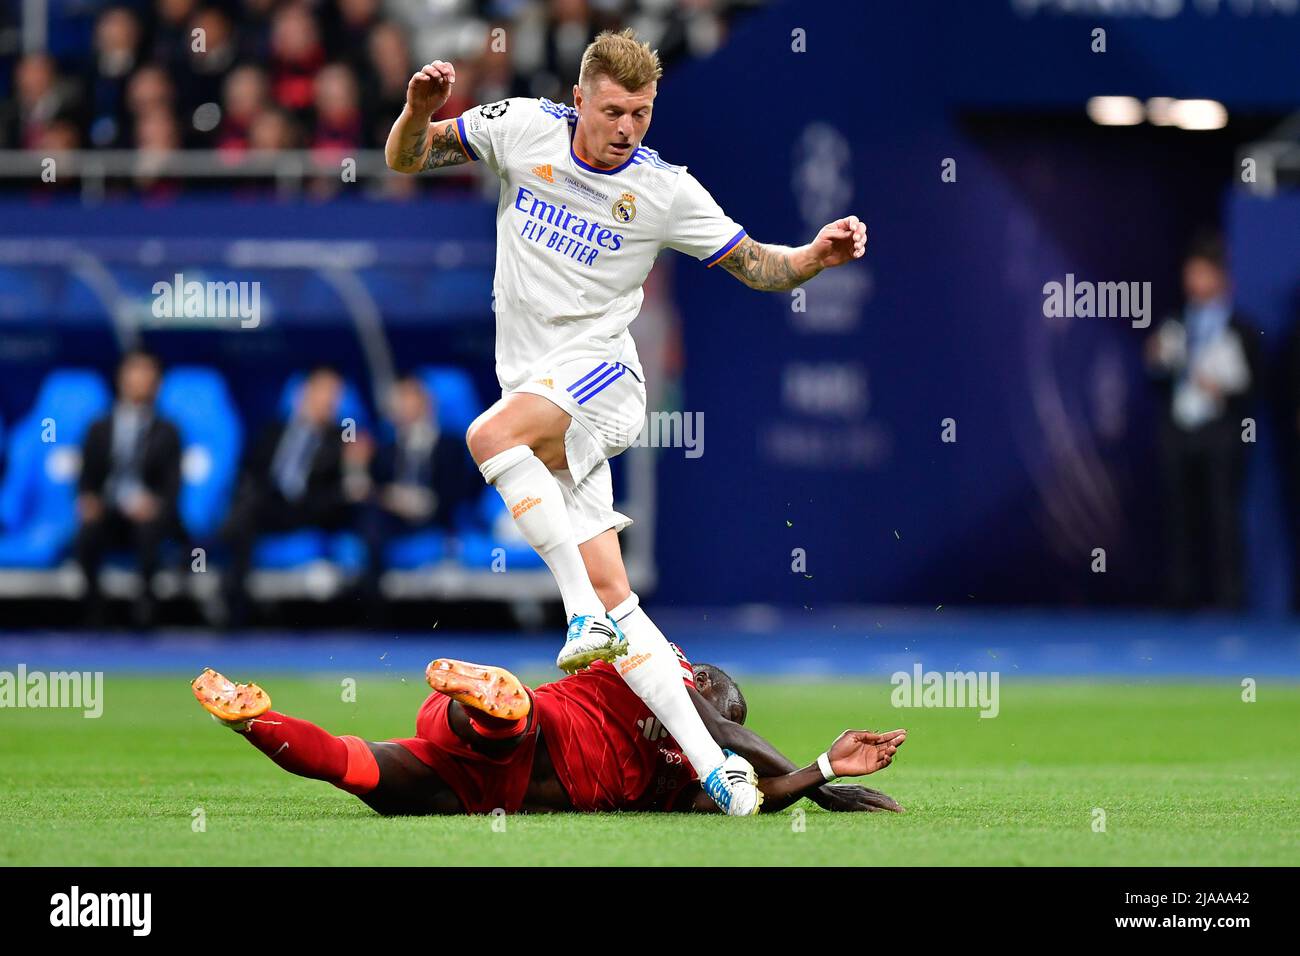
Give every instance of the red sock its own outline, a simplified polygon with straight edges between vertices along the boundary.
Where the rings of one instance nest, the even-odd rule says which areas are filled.
[[[490,715],[467,706],[465,710],[472,728],[481,736],[488,739],[506,739],[520,736],[525,732],[528,720],[527,716],[513,720]]]
[[[269,710],[260,717],[250,720],[244,737],[283,769],[296,775],[325,781],[353,793],[364,793],[375,788],[379,778],[378,766],[373,755],[363,741],[353,736],[338,737],[309,722]]]
[[[521,736],[527,731],[535,702],[531,691],[525,686],[524,691],[528,696],[530,704],[529,711],[525,716],[514,720],[494,716],[467,705],[462,705],[472,728],[482,737],[493,740],[508,739]]]

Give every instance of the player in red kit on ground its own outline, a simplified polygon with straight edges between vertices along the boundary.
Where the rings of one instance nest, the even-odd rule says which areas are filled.
[[[425,675],[434,691],[419,709],[415,737],[379,742],[331,734],[314,724],[270,710],[270,697],[257,685],[236,684],[208,669],[191,684],[196,698],[216,718],[239,732],[283,769],[301,776],[324,780],[354,795],[383,815],[406,815],[504,812],[717,811],[715,801],[703,790],[682,750],[612,666],[603,662],[555,682],[530,689],[504,669],[439,658],[430,664]],[[906,732],[845,731],[817,761],[801,770],[743,725],[748,710],[738,686],[716,666],[691,664],[677,651],[687,689],[719,745],[739,751],[756,767],[764,811],[778,811],[804,796],[831,810],[902,810],[889,796],[860,786],[830,784],[835,777],[866,775],[889,765]],[[618,662],[624,669],[636,666],[635,657]]]

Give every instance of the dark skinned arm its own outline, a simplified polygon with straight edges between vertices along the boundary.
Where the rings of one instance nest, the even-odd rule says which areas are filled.
[[[760,809],[761,813],[778,812],[805,797],[811,797],[823,782],[823,777],[819,768],[814,764],[799,770],[777,776],[759,778],[759,787],[765,797]],[[700,788],[692,799],[690,809],[696,812],[721,812],[709,795]]]
[[[882,734],[866,731],[844,731],[827,750],[832,770],[839,776],[858,776],[870,774],[888,767],[906,738],[906,731],[899,729]],[[757,784],[765,797],[759,812],[778,812],[805,797],[811,797],[823,784],[823,773],[815,762],[807,767],[777,776],[761,776]],[[718,810],[712,799],[701,790],[694,795],[691,802],[691,809],[703,812]]]
[[[734,751],[749,760],[760,777],[776,777],[799,770],[797,765],[759,735],[745,727],[724,717],[693,688],[688,686],[688,693],[708,731],[719,746]],[[862,786],[830,784],[822,782],[819,775],[819,785],[806,795],[819,806],[830,811],[867,811],[886,810],[903,813],[903,808],[888,795]]]

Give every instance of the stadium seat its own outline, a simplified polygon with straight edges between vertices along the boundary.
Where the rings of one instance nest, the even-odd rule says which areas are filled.
[[[469,568],[490,568],[498,555],[497,549],[502,549],[507,568],[531,568],[544,566],[544,561],[517,531],[498,492],[490,487],[485,489],[476,508],[471,511],[468,517],[462,519],[459,533],[461,562]]]
[[[196,366],[178,366],[165,373],[159,396],[159,413],[174,423],[180,431],[183,448],[180,511],[186,530],[195,538],[204,538],[216,533],[226,513],[237,477],[243,437],[242,426],[223,378],[215,369]]]
[[[440,429],[459,440],[472,421],[484,409],[471,378],[463,369],[451,366],[426,366],[417,370],[415,374],[435,398],[438,405],[438,422]]]
[[[110,407],[111,395],[102,377],[92,370],[66,369],[53,371],[43,381],[31,411],[15,425],[9,439],[6,471],[0,489],[0,519],[4,529],[0,536],[0,567],[53,567],[59,562],[77,527],[75,503],[77,481],[81,463],[81,443],[90,424]]]
[[[389,543],[384,556],[385,567],[397,570],[413,570],[440,562],[445,559],[452,550],[451,546],[453,542],[443,530],[431,528],[398,537]]]
[[[253,552],[253,566],[258,569],[281,570],[296,568],[327,557],[329,536],[325,530],[314,528],[307,528],[289,532],[260,536]]]
[[[350,574],[359,573],[364,570],[367,560],[366,546],[360,535],[350,531],[334,534],[329,542],[329,558],[344,571]]]

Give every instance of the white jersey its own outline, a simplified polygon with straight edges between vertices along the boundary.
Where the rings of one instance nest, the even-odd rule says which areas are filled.
[[[621,363],[643,380],[629,326],[640,310],[643,284],[659,252],[667,246],[714,265],[746,235],[684,167],[667,163],[652,149],[639,146],[623,164],[613,169],[598,169],[576,155],[571,144],[577,110],[545,99],[513,98],[471,109],[456,120],[456,130],[469,157],[484,161],[502,180],[497,216],[497,257],[494,281],[497,377],[507,392],[559,365],[578,360]]]

